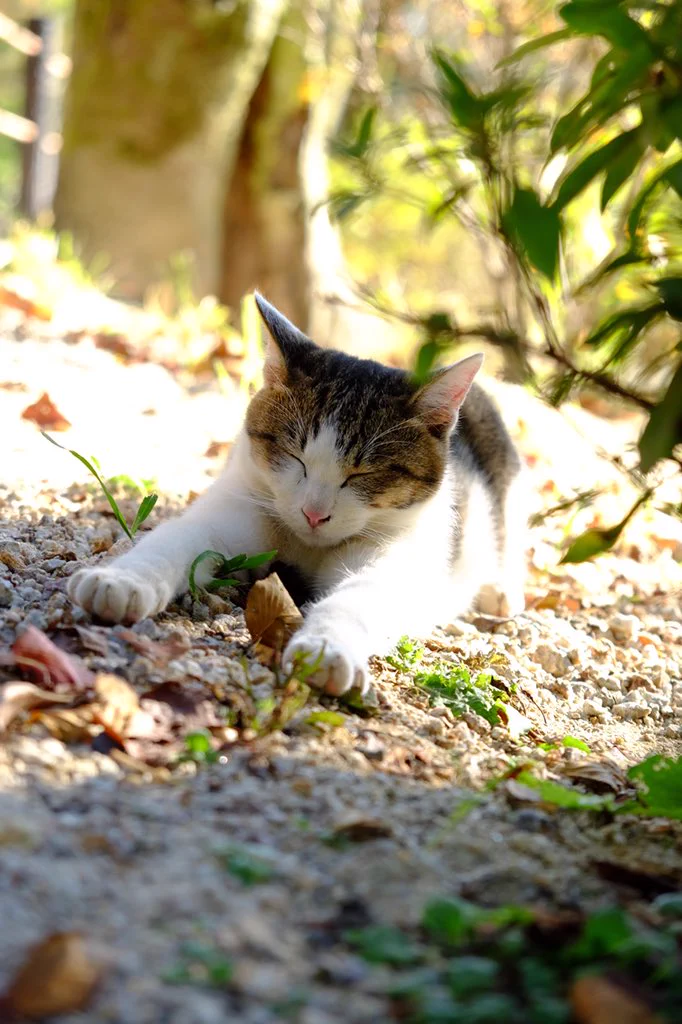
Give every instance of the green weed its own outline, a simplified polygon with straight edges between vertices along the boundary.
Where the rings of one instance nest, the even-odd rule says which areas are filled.
[[[162,975],[162,980],[170,984],[185,985],[187,984],[217,988],[224,988],[231,982],[233,975],[233,965],[224,953],[215,946],[205,944],[194,941],[183,943],[181,950],[181,959],[175,966]]]
[[[195,731],[184,736],[185,744],[185,751],[178,759],[180,762],[189,761],[199,764],[212,763],[218,762],[220,756],[214,748],[210,734],[204,731]]]
[[[200,565],[207,560],[212,560],[215,564],[211,577],[201,588],[207,592],[214,593],[222,589],[240,585],[240,581],[232,576],[234,572],[254,569],[273,559],[277,554],[276,550],[250,555],[240,554],[228,559],[218,551],[207,550],[200,553],[191,564],[189,572],[189,590],[195,599],[199,598],[200,587],[196,580],[196,572]]]
[[[257,847],[232,845],[217,855],[220,861],[227,872],[247,886],[253,886],[271,881],[277,874],[276,867],[271,857],[265,856]]]
[[[425,906],[420,928],[407,930],[377,924],[345,933],[344,941],[368,963],[384,965],[381,984],[391,1000],[395,1016],[408,1024],[441,1024],[452,1021],[463,1024],[566,1024],[573,1019],[569,999],[572,983],[586,971],[611,977],[628,976],[665,1019],[677,1021],[682,1011],[682,984],[675,926],[682,917],[682,900],[675,894],[658,900],[653,909],[663,921],[661,928],[644,925],[616,906],[598,910],[581,922],[557,922],[556,927],[536,924],[534,911],[514,905],[491,910],[458,898],[436,899]],[[672,912],[664,918],[666,899]]]
[[[96,479],[106,498],[119,524],[128,537],[132,540],[140,526],[149,516],[158,500],[158,494],[149,494],[144,497],[139,506],[132,523],[128,524],[110,490],[101,475],[101,468],[96,458],[92,456],[90,461],[74,450],[65,448],[57,442],[45,432],[41,431],[44,437],[51,443],[62,450],[69,452],[85,466]]]

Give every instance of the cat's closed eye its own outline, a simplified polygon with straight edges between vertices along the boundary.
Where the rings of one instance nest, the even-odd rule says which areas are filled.
[[[371,475],[370,470],[365,472],[361,472],[350,474],[344,481],[340,486],[340,490],[341,489],[345,488],[352,480],[357,479]]]
[[[304,478],[307,478],[307,470],[304,462],[297,456],[292,454],[291,456],[295,461],[299,463],[303,470]]]

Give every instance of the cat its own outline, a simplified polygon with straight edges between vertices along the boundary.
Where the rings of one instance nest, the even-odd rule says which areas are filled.
[[[298,656],[317,666],[310,682],[334,695],[369,685],[369,656],[386,653],[402,635],[420,636],[468,611],[476,601],[483,612],[512,616],[524,609],[525,510],[520,459],[493,402],[474,380],[484,358],[478,353],[434,373],[419,387],[408,372],[318,346],[258,294],[256,301],[267,329],[263,387],[251,399],[243,427],[220,478],[178,518],[162,524],[111,563],[81,569],[71,577],[68,588],[72,601],[107,622],[133,622],[159,613],[188,586],[188,570],[196,555],[208,548],[229,555],[277,550],[278,561],[292,567],[313,593],[301,627],[283,651],[282,665],[288,671]]]

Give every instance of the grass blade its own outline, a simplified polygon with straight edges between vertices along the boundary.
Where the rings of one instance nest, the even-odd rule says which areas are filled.
[[[102,478],[91,462],[79,453],[60,444],[45,432],[41,431],[42,435],[55,446],[70,453],[86,467],[97,480],[119,524],[129,538],[133,540],[133,534],[127,524],[118,506],[116,501],[104,482]]]

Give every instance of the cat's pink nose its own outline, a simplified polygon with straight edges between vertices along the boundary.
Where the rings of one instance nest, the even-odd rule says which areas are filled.
[[[317,510],[303,507],[302,512],[309,524],[313,529],[324,523],[329,521],[331,517],[330,515],[324,516],[319,512]]]

